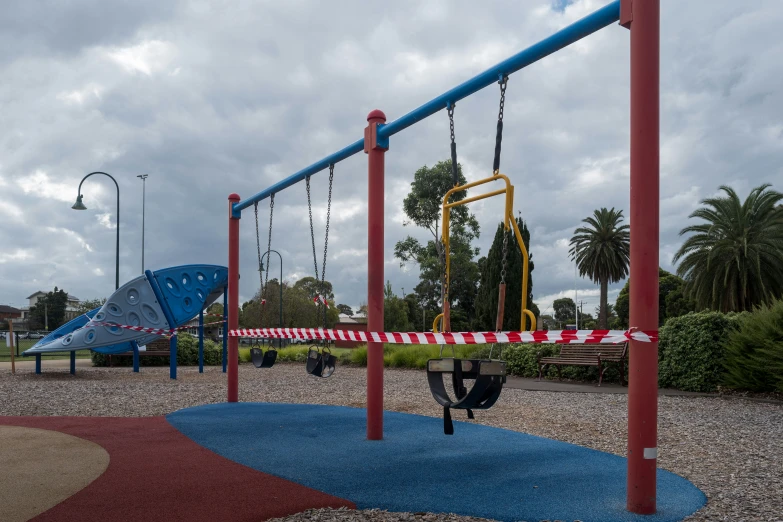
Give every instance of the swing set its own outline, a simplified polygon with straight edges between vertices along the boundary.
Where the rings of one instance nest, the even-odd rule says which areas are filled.
[[[310,230],[316,285],[318,292],[312,299],[319,311],[318,315],[323,317],[323,329],[327,329],[327,312],[329,305],[326,295],[325,279],[331,209],[331,204],[334,173],[334,164],[330,164],[329,169],[329,187],[328,192],[326,226],[320,280],[319,276],[312,213],[310,175],[306,179],[306,187]],[[268,285],[269,263],[269,253],[271,249],[274,203],[274,193],[270,197],[270,205],[266,268],[263,269],[259,228],[258,207],[258,201],[254,202],[255,225],[260,282],[261,307],[259,313],[260,324],[263,317],[263,312],[266,301]],[[306,360],[306,373],[317,377],[326,378],[334,373],[337,360],[327,345],[320,347],[316,345],[311,345]],[[251,360],[256,368],[269,368],[273,366],[277,358],[278,352],[271,346],[264,352],[258,337],[254,337],[250,348]]]
[[[238,329],[239,263],[239,226],[243,210],[269,197],[287,188],[311,176],[328,168],[331,182],[335,164],[363,151],[368,155],[367,211],[368,317],[366,339],[368,343],[367,380],[367,439],[383,439],[383,342],[411,342],[415,339],[437,339],[438,344],[469,342],[543,342],[567,342],[578,339],[565,332],[555,332],[555,339],[535,331],[535,318],[527,308],[527,253],[512,213],[514,189],[508,177],[499,171],[504,89],[510,75],[616,22],[630,31],[630,200],[631,236],[637,239],[631,244],[631,330],[622,333],[630,340],[629,362],[627,510],[648,515],[656,510],[658,265],[659,249],[659,88],[660,0],[616,0],[387,124],[385,113],[375,109],[368,114],[364,137],[244,200],[234,193],[229,196],[228,300],[229,354],[227,401],[238,401],[237,340],[246,333]],[[438,333],[383,333],[384,265],[384,163],[391,136],[444,109],[449,113],[452,135],[452,165],[455,185],[443,198],[443,309],[433,329]],[[530,327],[530,332],[499,332],[451,333],[448,293],[450,272],[449,230],[450,208],[501,194],[506,199],[502,219],[506,233],[513,230],[523,258],[520,328]],[[453,111],[457,102],[498,81],[502,87],[493,176],[459,186],[456,177],[456,146],[453,133]],[[428,362],[428,381],[435,400],[444,408],[444,427],[447,433],[449,409],[465,409],[471,417],[473,409],[487,409],[497,401],[506,378],[505,362],[490,357],[486,360],[464,360],[439,357]],[[329,350],[311,347],[307,368],[320,376],[331,375],[335,368]],[[449,201],[454,193],[493,182],[503,182],[503,188],[459,201]],[[303,329],[305,338],[330,339],[356,333],[317,329]],[[502,327],[505,297],[505,274],[500,283],[496,329]],[[328,221],[321,275],[319,279],[312,228],[316,281],[323,284],[328,236]],[[447,393],[443,377],[451,376],[454,400]],[[280,329],[273,337],[293,336],[287,329]],[[270,350],[261,354],[261,367],[266,356],[274,364]],[[322,293],[314,298],[324,306],[328,306]],[[592,331],[595,336],[607,335],[607,331]],[[469,391],[464,380],[475,380]],[[503,257],[507,256],[507,239],[504,240]]]

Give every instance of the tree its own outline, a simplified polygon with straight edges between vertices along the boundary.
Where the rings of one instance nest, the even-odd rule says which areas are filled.
[[[329,281],[317,281],[312,275],[298,280],[294,285],[294,288],[301,289],[312,299],[319,295],[323,295],[326,299],[331,301],[334,300],[334,295],[332,285]]]
[[[80,313],[83,314],[95,309],[103,306],[107,299],[105,298],[96,298],[85,300],[80,302],[77,308]]]
[[[769,304],[775,299],[783,296],[783,212],[778,205],[783,201],[783,194],[769,189],[770,184],[764,184],[753,189],[743,203],[731,187],[720,186],[726,196],[709,198],[700,201],[704,206],[693,212],[689,217],[702,219],[706,222],[689,226],[681,230],[680,235],[692,233],[672,259],[675,263],[680,262],[676,273],[686,281],[686,293],[701,308],[710,308],[724,312],[735,311],[749,311],[760,304]]]
[[[384,331],[391,332],[406,332],[411,330],[408,317],[408,306],[403,298],[393,295],[384,298]]]
[[[409,262],[418,263],[420,271],[420,283],[414,288],[419,300],[426,302],[425,307],[433,310],[439,308],[442,292],[443,267],[442,263],[443,247],[440,228],[443,197],[453,186],[451,175],[451,160],[438,162],[433,168],[422,167],[415,173],[410,192],[403,201],[403,209],[408,219],[403,226],[414,224],[429,231],[433,238],[425,244],[410,236],[395,244],[395,257],[399,259],[402,267]],[[453,308],[472,312],[479,276],[478,267],[473,258],[478,255],[478,249],[471,247],[471,241],[479,236],[479,225],[474,215],[470,214],[466,206],[458,206],[451,209],[449,242],[450,246],[450,276],[449,301]],[[451,196],[449,202],[460,201],[466,197],[467,191],[459,191]],[[461,185],[466,181],[458,164],[458,174]]]
[[[598,324],[599,329],[607,329],[607,306],[608,284],[619,281],[627,276],[630,260],[630,242],[629,225],[619,225],[623,220],[622,211],[611,209],[602,208],[594,211],[594,215],[582,220],[590,226],[577,228],[570,242],[571,248],[569,252],[571,259],[576,261],[580,276],[587,276],[594,282],[600,284],[600,310]]]
[[[338,304],[337,307],[338,311],[342,314],[349,316],[353,316],[353,311],[351,307],[345,304]]]
[[[44,328],[47,324],[50,331],[54,330],[65,323],[65,314],[68,298],[68,293],[55,287],[53,291],[48,292],[45,296],[38,298],[36,304],[31,307],[29,312],[30,316],[29,323],[31,329],[39,329]]]
[[[573,299],[567,297],[565,298],[561,298],[554,301],[552,306],[554,313],[554,320],[564,324],[573,323],[575,319],[575,304]]]
[[[680,316],[696,310],[694,303],[684,295],[683,291],[685,282],[679,277],[659,267],[659,326],[663,325],[668,318]],[[623,287],[618,295],[614,308],[618,318],[619,325],[623,328],[629,328],[630,279]]]
[[[506,293],[503,326],[504,330],[517,331],[524,328],[520,321],[521,316],[522,256],[514,230],[505,231],[502,222],[498,227],[491,247],[486,258],[482,258],[477,265],[480,269],[480,283],[475,302],[475,329],[490,331],[495,330],[498,304],[498,288],[501,280],[503,241],[507,237],[506,274]],[[533,302],[533,286],[532,273],[534,265],[531,254],[528,269],[527,307],[538,317],[538,311]],[[517,225],[520,230],[524,244],[529,254],[530,232],[521,218],[517,218]]]
[[[283,294],[283,327],[295,328],[308,327],[322,327],[324,319],[323,314],[324,309],[322,305],[317,305],[309,293],[307,284],[290,286],[287,282],[282,282]],[[260,289],[256,294],[253,299],[243,304],[240,319],[241,326],[247,328],[270,327],[279,327],[280,282],[276,279],[268,280],[265,297],[266,303],[262,305],[262,297]],[[327,327],[332,328],[339,320],[339,310],[331,305],[326,311],[326,319]],[[331,289],[332,285],[327,280],[326,287]]]

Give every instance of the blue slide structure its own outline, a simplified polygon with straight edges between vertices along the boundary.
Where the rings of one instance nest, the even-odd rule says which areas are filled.
[[[40,354],[67,351],[72,352],[72,374],[75,360],[73,352],[86,349],[106,354],[138,352],[138,347],[159,338],[163,332],[168,332],[182,326],[199,314],[219,298],[224,292],[228,279],[228,271],[226,267],[214,265],[185,265],[158,270],[154,272],[147,270],[144,275],[133,279],[114,292],[102,307],[90,311],[68,322],[49,334],[22,354],[26,356],[36,355],[36,372],[40,374]],[[172,378],[176,378],[176,343],[172,341]],[[153,332],[132,330],[127,326],[157,330]]]

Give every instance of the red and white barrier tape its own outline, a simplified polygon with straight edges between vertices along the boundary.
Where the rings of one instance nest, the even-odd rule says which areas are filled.
[[[299,339],[319,339],[370,342],[378,342],[394,344],[470,344],[505,343],[619,343],[631,340],[646,342],[656,342],[658,338],[658,331],[618,330],[576,330],[521,332],[448,332],[444,333],[418,332],[369,332],[346,330],[295,328],[263,328],[259,329],[240,329],[228,331],[230,337],[286,338]]]
[[[142,326],[125,325],[107,322],[90,322],[83,327],[85,328],[93,326],[107,326],[109,327],[114,326],[125,329],[164,336],[169,336],[176,335],[177,331],[192,328],[197,328],[197,326],[181,326],[174,329],[164,329],[141,327]],[[216,321],[218,322],[204,323],[204,326],[223,324],[223,321]]]
[[[324,304],[324,306],[328,309],[330,308],[327,299],[324,296],[320,295],[320,294],[313,298],[313,302],[318,306],[319,302]]]

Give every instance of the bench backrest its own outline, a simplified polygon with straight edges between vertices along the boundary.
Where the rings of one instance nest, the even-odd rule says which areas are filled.
[[[561,347],[560,357],[576,357],[595,358],[600,354],[602,360],[620,360],[625,357],[627,349],[627,341],[626,343],[610,344],[562,344]]]

